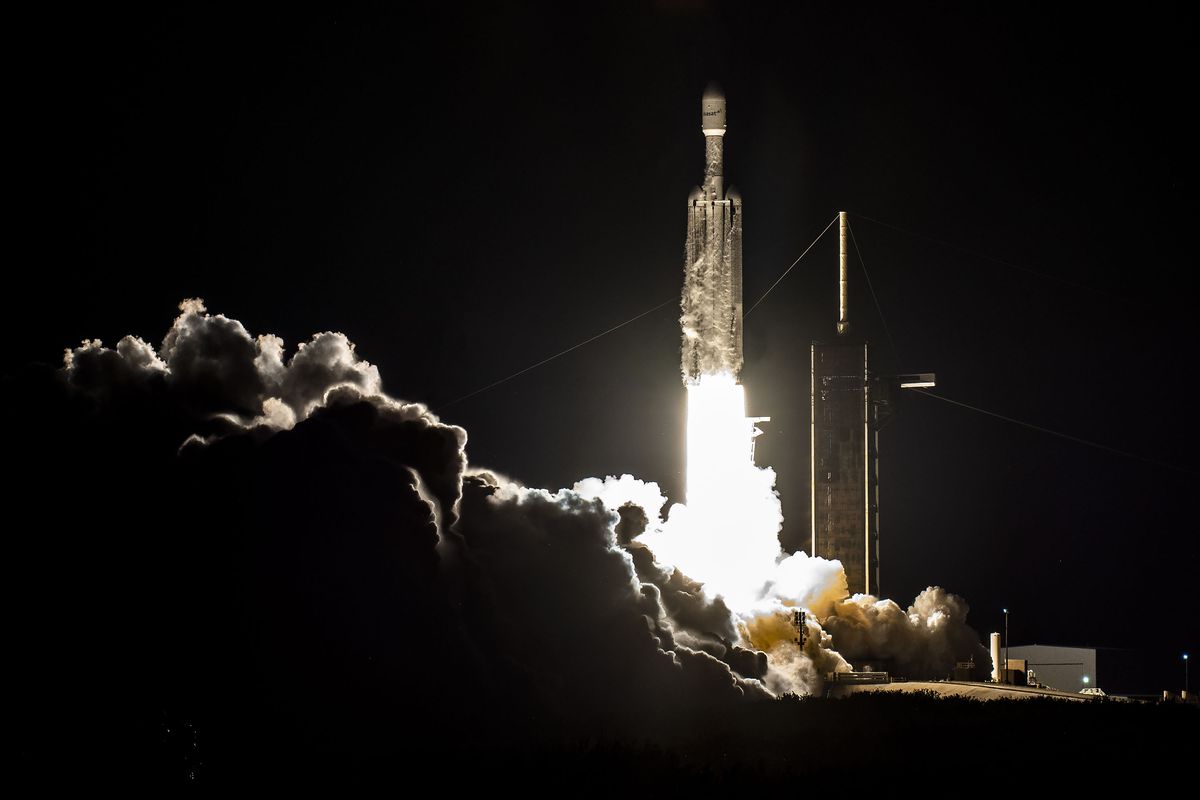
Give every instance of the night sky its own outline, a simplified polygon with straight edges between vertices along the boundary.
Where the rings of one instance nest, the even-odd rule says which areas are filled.
[[[1190,189],[1196,175],[1190,52],[1194,23],[1171,5],[1108,16],[1009,6],[967,11],[954,6],[873,8],[666,1],[609,5],[582,17],[572,4],[424,7],[391,14],[254,14],[203,9],[29,20],[23,43],[33,78],[16,89],[14,165],[18,188],[5,329],[8,381],[33,362],[59,366],[63,348],[96,337],[111,345],[129,332],[157,345],[186,297],[294,346],[320,331],[342,331],[380,372],[389,395],[428,404],[444,421],[467,429],[470,462],[552,490],[587,476],[635,474],[682,500],[684,411],[677,306],[671,304],[574,352],[466,400],[460,398],[679,295],[688,195],[704,174],[699,95],[714,80],[729,98],[724,176],[744,197],[746,306],[753,303],[840,210],[847,210],[890,335],[852,258],[850,317],[881,375],[934,370],[943,396],[1144,458],[1125,457],[910,393],[882,438],[882,585],[902,605],[931,583],[966,597],[979,633],[999,629],[1008,606],[1012,642],[1139,648],[1156,680],[1178,682],[1180,653],[1196,645],[1195,423]],[[747,319],[745,383],[752,415],[769,416],[756,460],[777,469],[787,551],[808,542],[808,343],[832,336],[836,317],[837,230],[832,230]],[[100,471],[78,477],[104,496],[137,477]]]

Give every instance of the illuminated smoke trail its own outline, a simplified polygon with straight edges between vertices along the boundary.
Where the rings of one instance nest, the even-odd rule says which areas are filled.
[[[271,478],[287,508],[301,501],[284,490],[301,475],[314,498],[316,540],[336,550],[342,540],[336,533],[359,518],[320,498],[335,484],[356,509],[359,498],[384,504],[384,517],[366,516],[364,533],[407,543],[426,557],[402,559],[376,575],[391,587],[398,579],[392,567],[424,564],[429,573],[400,579],[411,596],[433,597],[439,580],[485,609],[507,609],[493,619],[476,615],[463,623],[466,637],[479,636],[481,669],[492,675],[499,663],[526,665],[536,687],[574,686],[582,669],[594,673],[581,698],[607,690],[627,699],[635,687],[650,699],[671,691],[728,699],[819,691],[823,675],[848,668],[847,660],[887,659],[909,678],[940,676],[974,646],[979,664],[988,658],[965,623],[966,604],[938,588],[925,591],[907,611],[890,601],[858,596],[848,600],[840,563],[779,550],[782,519],[773,470],[754,467],[751,455],[753,421],[745,417],[745,392],[728,373],[704,374],[689,384],[688,503],[669,508],[659,486],[629,477],[581,480],[573,489],[548,492],[468,465],[465,430],[443,423],[423,406],[384,395],[380,374],[341,333],[319,333],[286,358],[282,340],[272,335],[253,336],[236,320],[208,312],[199,300],[186,300],[159,348],[130,335],[110,349],[93,340],[69,350],[48,385],[70,397],[71,409],[104,416],[104,431],[128,431],[142,446],[131,459],[166,458],[167,467],[222,483],[227,473]],[[804,648],[797,646],[792,610],[809,609]],[[373,491],[359,485],[366,464],[382,470]],[[93,455],[120,451],[84,438],[82,448]],[[256,535],[259,517],[251,513],[237,535]],[[338,576],[372,574],[377,558]],[[253,455],[261,471],[228,470]],[[457,622],[435,616],[435,628],[458,631]],[[215,486],[198,494],[223,498],[229,489]],[[419,651],[398,647],[405,665]],[[27,388],[24,395],[35,405],[43,395]],[[290,526],[270,528],[290,542]],[[621,678],[615,669],[641,664]],[[596,650],[612,657],[598,667]],[[405,607],[388,601],[371,609]],[[293,472],[275,476],[280,463]],[[75,442],[69,425],[63,440]]]
[[[602,501],[608,510],[620,513],[630,503],[644,510],[646,520],[626,546],[643,562],[651,558],[654,564],[639,571],[664,592],[666,584],[697,586],[711,607],[730,612],[724,628],[737,630],[740,645],[768,654],[769,671],[757,674],[774,691],[810,692],[819,687],[822,675],[850,667],[831,647],[831,637],[818,622],[836,617],[836,626],[855,642],[855,655],[866,657],[918,652],[929,643],[928,630],[936,639],[965,626],[965,604],[928,593],[907,615],[894,603],[856,596],[839,616],[837,609],[847,599],[847,581],[841,562],[781,550],[779,540],[783,519],[773,469],[754,466],[755,419],[746,417],[745,388],[737,381],[743,362],[742,204],[739,195],[724,185],[723,144],[726,131],[726,98],[716,86],[709,86],[701,100],[701,130],[705,138],[705,181],[689,194],[681,306],[681,371],[687,394],[686,504],[673,505],[664,520],[660,515],[666,500],[656,485],[629,477],[581,480],[573,491]],[[797,609],[806,609],[808,634],[801,649],[792,613]],[[945,646],[936,660],[939,669],[955,646]]]
[[[846,596],[845,578],[839,562],[809,557],[804,553],[784,554],[777,538],[784,522],[773,469],[755,467],[752,458],[753,421],[746,418],[744,388],[727,373],[703,376],[688,385],[687,456],[687,504],[673,504],[665,520],[657,516],[666,501],[658,487],[627,476],[578,482],[575,491],[600,499],[614,511],[627,501],[643,507],[652,522],[638,540],[650,548],[660,563],[675,566],[690,577],[704,583],[709,596],[722,596],[736,613],[747,616],[795,604],[825,616],[836,601]]]
[[[745,615],[773,606],[775,598],[810,607],[837,599],[845,594],[844,579],[840,579],[840,565],[822,560],[811,560],[802,554],[785,560],[777,538],[784,522],[773,469],[756,467],[752,460],[753,421],[746,418],[744,389],[727,374],[705,375],[688,385],[687,456],[687,505],[674,505],[665,524],[641,538],[660,558],[705,584],[710,594],[723,596],[732,609]]]
[[[702,583],[704,594],[715,601],[720,597],[740,622],[742,643],[751,642],[792,678],[768,683],[774,689],[807,689],[815,683],[816,669],[798,652],[788,607],[799,606],[827,613],[832,603],[846,595],[846,582],[839,563],[781,553],[779,535],[783,521],[773,470],[756,468],[752,459],[756,420],[746,417],[745,388],[737,382],[743,362],[742,204],[739,195],[724,186],[723,143],[726,130],[726,99],[718,87],[709,86],[701,100],[701,129],[705,139],[705,181],[689,195],[680,324],[682,333],[681,368],[687,395],[686,505],[673,505],[665,521],[657,517],[663,504],[661,496],[649,499],[645,488],[637,488],[627,499],[639,498],[650,522],[637,540],[654,554],[655,559]],[[611,510],[618,510],[622,496],[638,483],[629,477],[604,487],[593,481],[577,484],[576,491],[598,493]],[[821,664],[825,669],[845,668],[845,662]],[[792,668],[797,662],[807,662],[809,670]],[[814,648],[818,648],[822,637],[813,637]],[[790,633],[767,635],[776,629]]]
[[[581,480],[573,490],[585,496],[598,498],[613,511],[630,502],[646,510],[650,523],[637,541],[648,548],[659,563],[703,584],[706,597],[721,598],[731,611],[743,645],[767,653],[770,669],[764,680],[773,691],[810,692],[819,687],[821,674],[849,668],[845,660],[829,649],[829,638],[814,621],[803,654],[796,643],[791,608],[805,608],[823,619],[846,594],[846,578],[839,562],[782,552],[779,541],[783,518],[773,469],[756,467],[753,462],[754,421],[745,416],[745,389],[728,373],[705,374],[687,383],[687,503],[672,505],[665,520],[658,516],[666,501],[657,485],[629,477]]]
[[[661,518],[666,500],[657,486],[631,477],[580,480],[573,491],[588,498],[599,498],[609,511],[620,512],[629,503],[644,509],[645,523],[634,536],[640,560],[652,559],[655,567],[641,572],[662,591],[667,582],[696,586],[712,607],[729,611],[728,626],[738,632],[736,645],[767,654],[768,670],[755,674],[773,691],[806,693],[818,690],[824,675],[851,667],[834,649],[846,637],[857,660],[882,659],[909,671],[909,677],[944,676],[959,655],[975,655],[980,663],[987,661],[982,646],[969,647],[974,634],[965,625],[966,603],[931,586],[906,613],[895,603],[869,596],[847,597],[847,579],[841,563],[799,552],[787,555],[779,546],[783,520],[773,469],[754,465],[755,419],[746,417],[746,390],[737,380],[743,363],[742,206],[737,193],[724,191],[722,145],[725,129],[725,97],[712,86],[702,98],[702,128],[706,141],[705,183],[689,195],[680,324],[682,333],[681,368],[687,395],[686,504],[676,504]],[[806,610],[807,635],[801,648],[793,614],[798,609]],[[833,629],[821,628],[830,619]]]
[[[972,657],[981,666],[988,659],[976,633],[966,625],[967,603],[937,586],[926,589],[906,611],[892,601],[867,595],[848,596],[846,575],[840,562],[800,553],[785,554],[778,543],[783,520],[773,469],[753,464],[754,420],[745,416],[745,389],[728,373],[705,374],[687,383],[688,417],[687,421],[686,504],[673,504],[664,518],[659,516],[666,500],[657,485],[628,477],[582,480],[573,487],[576,493],[601,500],[613,512],[628,503],[644,508],[649,523],[635,541],[648,549],[664,571],[674,570],[703,585],[703,593],[710,601],[723,600],[739,637],[736,645],[768,654],[768,668],[761,681],[773,692],[811,693],[819,691],[826,674],[852,669],[845,655],[859,663],[881,661],[907,677],[944,677],[957,661]],[[805,643],[801,648],[792,615],[795,609],[807,610]]]

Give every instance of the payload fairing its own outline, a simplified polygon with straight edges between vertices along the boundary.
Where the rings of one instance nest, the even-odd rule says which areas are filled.
[[[741,198],[732,190],[726,191],[723,184],[723,139],[726,128],[726,101],[721,91],[710,85],[702,97],[702,129],[706,142],[705,184],[692,190],[688,202],[688,231],[685,253],[685,277],[681,321],[683,332],[682,373],[685,383],[696,381],[701,375],[727,373],[737,378],[742,367],[742,217]]]

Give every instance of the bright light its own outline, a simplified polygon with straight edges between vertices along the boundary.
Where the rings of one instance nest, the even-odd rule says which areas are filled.
[[[845,594],[840,564],[799,553],[787,557],[780,551],[779,534],[783,520],[779,498],[774,488],[775,471],[756,467],[753,462],[754,419],[747,419],[744,388],[728,373],[704,375],[687,385],[686,505],[673,505],[665,522],[640,537],[661,563],[678,567],[684,574],[703,583],[708,596],[721,595],[733,612],[747,618],[788,604],[813,610],[825,607]]]
[[[899,376],[900,387],[904,389],[913,388],[932,388],[936,387],[936,375],[933,373],[920,373]]]
[[[662,544],[668,544],[661,556],[681,567],[686,574],[705,583],[710,594],[723,594],[731,606],[747,608],[757,600],[773,573],[780,554],[778,539],[782,516],[778,497],[773,489],[774,471],[755,468],[752,458],[754,422],[746,417],[744,388],[728,373],[704,375],[687,386],[686,488],[687,506],[673,509],[668,531],[676,533],[669,543],[649,544],[657,555]]]
[[[1088,675],[1084,675],[1082,679],[1083,683],[1086,684],[1090,683],[1090,679]]]
[[[753,423],[746,418],[744,389],[728,374],[702,376],[698,381],[687,385],[687,502],[693,507],[723,493],[724,487],[742,478],[748,467],[752,468]]]
[[[676,503],[660,517],[666,499],[655,484],[645,484],[629,476],[588,479],[577,483],[574,490],[585,497],[600,499],[611,512],[632,499],[648,512],[647,529],[636,538],[652,552],[657,563],[668,570],[674,568],[701,584],[708,598],[722,597],[731,614],[740,642],[767,653],[771,668],[766,681],[772,691],[809,691],[820,682],[821,671],[850,668],[839,654],[827,649],[827,637],[811,630],[847,596],[847,582],[841,562],[799,553],[785,554],[779,546],[783,517],[773,469],[753,464],[753,443],[759,418],[746,418],[746,391],[730,373],[707,373],[687,382],[686,503]],[[794,613],[798,609],[809,611],[808,657],[800,657]],[[875,609],[875,598],[868,598],[865,614]]]

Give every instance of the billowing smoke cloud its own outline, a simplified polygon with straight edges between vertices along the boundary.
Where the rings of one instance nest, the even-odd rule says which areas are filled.
[[[852,667],[842,656],[831,648],[832,639],[811,616],[804,620],[804,644],[798,641],[800,637],[792,615],[792,608],[751,616],[740,624],[741,638],[757,650],[767,653],[770,668],[766,677],[767,685],[776,693],[810,694],[818,691],[823,684],[825,676],[831,673],[849,671]]]
[[[188,299],[159,347],[129,336],[110,349],[93,340],[67,351],[62,369],[25,387],[25,417],[56,420],[17,449],[34,466],[21,493],[51,502],[72,474],[121,485],[117,493],[95,492],[56,515],[56,536],[25,541],[23,593],[43,599],[57,635],[25,632],[47,659],[32,683],[76,686],[81,704],[123,695],[146,715],[165,705],[213,719],[294,713],[298,696],[311,719],[295,723],[298,737],[374,719],[354,740],[366,750],[385,746],[392,718],[428,718],[432,735],[505,736],[495,725],[516,725],[516,738],[577,736],[664,737],[693,726],[691,715],[725,704],[768,698],[766,655],[741,647],[729,609],[680,572],[663,567],[635,540],[644,511],[632,504],[619,513],[575,490],[548,492],[467,467],[465,430],[442,422],[426,408],[385,394],[378,371],[339,333],[319,333],[289,355],[280,338],[253,335],[241,324]],[[72,660],[64,649],[121,654],[90,673],[113,688],[102,692],[61,672]],[[480,704],[496,711],[481,728],[473,720]],[[121,531],[116,539],[91,532]]]
[[[64,377],[73,387],[102,400],[136,389],[149,389],[161,382],[185,411],[198,418],[220,416],[241,427],[264,425],[274,428],[287,428],[308,417],[334,387],[354,387],[364,396],[382,396],[380,377],[377,368],[356,356],[353,345],[343,334],[328,332],[315,335],[285,363],[283,340],[271,333],[253,338],[239,321],[208,313],[201,299],[188,299],[179,304],[181,312],[164,338],[158,352],[139,337],[125,336],[114,349],[104,348],[99,340],[86,341],[65,353]]]
[[[967,603],[937,586],[923,591],[906,614],[894,601],[859,595],[848,597],[846,576],[840,563],[799,552],[785,555],[779,548],[777,533],[782,523],[777,496],[772,493],[773,472],[748,465],[744,479],[750,490],[734,494],[741,502],[723,517],[709,509],[702,525],[692,522],[692,510],[682,505],[673,506],[665,520],[658,513],[667,502],[657,485],[626,476],[578,481],[574,491],[596,498],[634,524],[625,525],[641,578],[664,589],[670,578],[686,581],[690,591],[681,596],[703,611],[710,630],[719,630],[713,617],[727,614],[737,636],[722,635],[721,641],[733,641],[759,656],[766,655],[766,670],[754,673],[775,693],[813,694],[822,691],[825,675],[867,666],[912,679],[947,677],[959,661],[973,660],[983,668],[987,655],[975,631],[966,624]],[[668,560],[682,562],[702,576],[715,578],[711,585],[688,579],[678,567],[661,567],[651,550],[668,554]],[[805,609],[808,635],[800,648],[792,611]],[[686,617],[687,607],[676,610],[677,624]],[[729,598],[713,587],[732,588],[735,593]]]
[[[399,401],[384,395],[378,369],[356,355],[353,344],[341,333],[326,332],[315,335],[285,361],[283,340],[270,334],[253,337],[241,323],[219,314],[210,315],[199,298],[182,301],[180,311],[157,352],[139,337],[126,336],[111,350],[95,339],[65,352],[62,378],[72,389],[104,406],[153,407],[156,414],[169,413],[186,438],[177,443],[183,447],[211,442],[218,437],[249,431],[259,438],[292,428],[321,408],[364,405],[352,416],[372,449],[405,451],[439,503],[439,512],[449,517],[458,498],[465,457],[466,431],[456,426],[443,425],[424,405]]]
[[[588,718],[592,729],[616,726],[630,731],[655,719],[659,711],[686,702],[710,703],[768,695],[757,683],[739,678],[725,664],[703,651],[678,643],[658,586],[638,580],[631,556],[617,544],[614,516],[599,502],[565,489],[555,493],[522,487],[486,472],[466,478],[458,532],[465,554],[478,571],[496,614],[491,630],[506,661],[519,664],[545,707]]]
[[[17,479],[14,494],[55,509],[53,535],[22,538],[13,558],[27,567],[14,586],[51,623],[17,632],[30,650],[28,718],[53,720],[42,707],[64,685],[60,711],[121,697],[141,722],[162,712],[207,719],[210,730],[254,714],[288,741],[348,729],[352,748],[381,752],[407,736],[395,721],[421,719],[429,744],[469,729],[477,747],[494,738],[583,737],[664,741],[697,728],[699,715],[784,694],[819,693],[825,676],[872,658],[909,677],[942,677],[955,660],[981,652],[960,599],[930,588],[905,615],[893,602],[847,596],[839,563],[778,551],[779,516],[772,475],[747,476],[758,502],[720,519],[762,577],[737,604],[669,555],[690,534],[686,506],[669,508],[659,486],[627,476],[585,480],[553,493],[468,465],[465,431],[384,392],[379,373],[341,333],[319,333],[290,353],[278,336],[250,334],[243,325],[188,299],[158,348],[129,335],[111,349],[91,340],[66,352],[62,369],[6,388],[5,395],[25,404],[14,413],[32,422],[14,452],[27,467]],[[222,730],[236,752],[255,753],[254,726]],[[81,653],[118,653],[87,665],[84,681],[73,667]],[[791,613],[807,608],[805,644],[801,648]],[[730,555],[714,540],[714,564]]]
[[[965,601],[939,587],[929,587],[918,595],[906,612],[891,600],[861,594],[833,606],[832,614],[824,620],[824,627],[833,637],[839,651],[857,665],[865,664],[915,678],[945,678],[951,675],[957,662],[972,660],[981,673],[989,669],[990,657],[975,631],[966,624],[968,607]]]
[[[253,337],[239,321],[208,313],[201,299],[185,299],[158,352],[143,340],[128,335],[112,350],[93,340],[66,352],[62,377],[74,390],[103,403],[119,401],[136,392],[173,406],[185,422],[194,424],[182,449],[199,447],[241,432],[259,440],[320,414],[334,416],[363,450],[393,457],[413,471],[413,490],[433,494],[438,520],[456,520],[466,462],[464,430],[441,424],[423,405],[401,402],[385,395],[377,368],[357,356],[352,343],[341,333],[319,333],[287,359],[283,340],[270,334]],[[645,515],[637,505],[626,505],[624,523],[601,503],[586,501],[592,481],[552,496],[489,473],[473,479],[472,488],[489,496],[489,502],[469,504],[477,519],[463,520],[451,536],[474,564],[489,564],[480,574],[491,580],[513,563],[521,569],[505,586],[504,597],[509,600],[531,586],[552,600],[557,615],[575,593],[568,584],[552,588],[553,578],[586,574],[593,586],[583,595],[615,608],[624,597],[642,642],[664,657],[659,668],[703,670],[709,655],[736,662],[750,678],[762,677],[764,662],[732,644],[738,635],[724,601],[706,597],[700,585],[678,571],[659,566],[648,549],[625,534],[622,548],[615,540],[617,526],[630,527],[635,514]],[[504,642],[537,637],[536,604],[523,607]],[[540,574],[541,582],[529,580],[541,561],[515,557],[534,537],[539,539],[538,556],[559,553],[559,564]],[[628,478],[616,484],[651,509],[658,487]],[[720,665],[716,668],[738,692],[763,693]],[[633,640],[605,651],[626,658]],[[654,637],[644,634],[645,622],[649,623]]]

